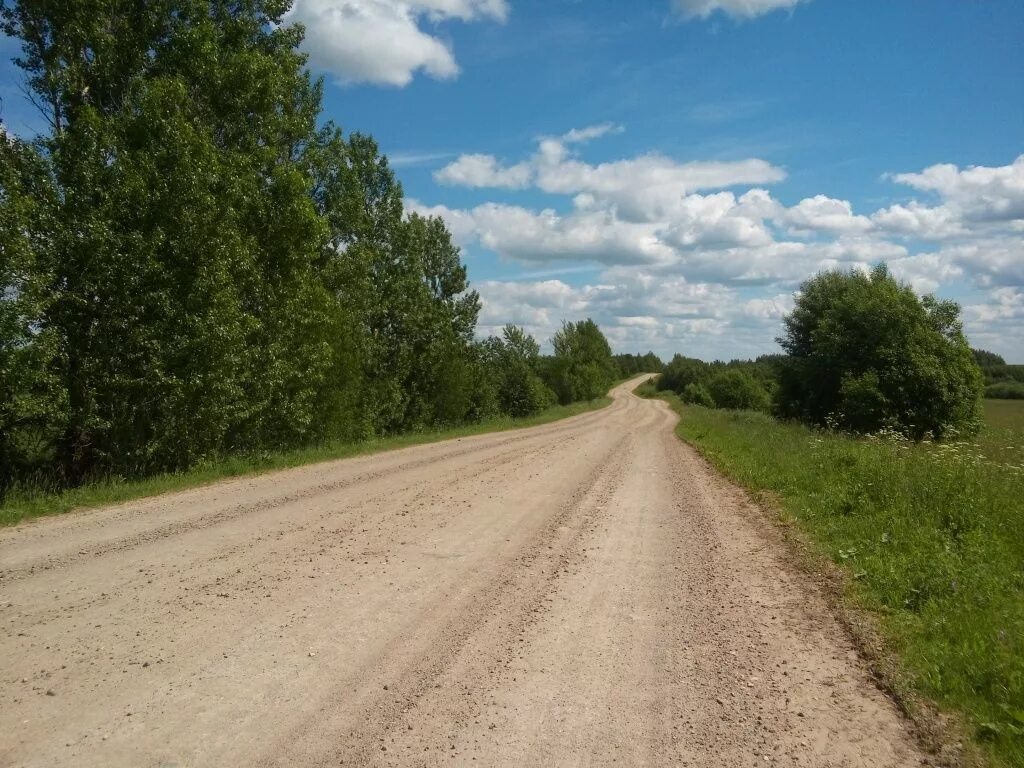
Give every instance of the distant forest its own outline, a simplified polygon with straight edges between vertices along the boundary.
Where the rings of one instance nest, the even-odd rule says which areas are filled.
[[[985,397],[996,399],[1024,399],[1024,365],[1018,364],[1009,364],[999,355],[983,350],[973,350],[976,361],[980,367],[985,379]]]

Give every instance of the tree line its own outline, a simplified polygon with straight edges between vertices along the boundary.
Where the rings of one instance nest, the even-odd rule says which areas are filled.
[[[677,355],[666,367],[657,387],[678,393],[685,402],[707,407],[766,410],[782,418],[864,434],[891,429],[914,439],[941,437],[952,430],[968,434],[979,429],[984,378],[977,360],[988,361],[992,375],[1012,375],[1014,368],[992,354],[971,350],[964,335],[957,303],[915,294],[911,287],[896,280],[883,263],[869,272],[830,270],[802,283],[792,312],[783,319],[783,333],[778,340],[784,354],[763,356],[756,360],[709,363]]]
[[[984,350],[974,349],[973,354],[983,374],[985,383],[985,397],[995,399],[1024,399],[1024,365],[1007,364],[1004,358],[997,354]]]
[[[133,476],[184,469],[222,454],[287,448],[327,440],[351,440],[478,421],[500,414],[524,417],[549,405],[602,396],[621,372],[600,329],[590,321],[567,323],[553,338],[554,355],[541,357],[536,340],[511,325],[500,338],[476,339],[480,301],[443,220],[407,213],[400,184],[373,139],[322,120],[322,81],[311,76],[299,51],[302,27],[282,23],[289,4],[281,0],[76,0],[0,0],[2,32],[19,40],[27,93],[46,119],[47,130],[31,141],[0,131],[0,495],[15,484],[75,485],[99,476]]]

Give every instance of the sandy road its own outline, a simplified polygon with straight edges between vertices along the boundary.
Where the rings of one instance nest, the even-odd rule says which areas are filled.
[[[631,384],[618,388],[611,407],[543,427],[463,439],[270,474],[0,531],[0,766],[685,765],[906,766],[922,761],[894,708],[870,683],[853,650],[814,589],[790,570],[739,495],[672,435],[675,417],[664,404],[631,396]]]

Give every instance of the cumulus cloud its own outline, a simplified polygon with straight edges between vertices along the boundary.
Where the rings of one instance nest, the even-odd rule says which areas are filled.
[[[550,194],[575,195],[578,208],[593,209],[614,206],[618,217],[637,222],[661,220],[682,206],[684,196],[697,190],[720,189],[739,185],[770,184],[786,178],[783,170],[763,160],[754,158],[737,161],[679,162],[660,154],[648,154],[629,159],[593,165],[580,160],[571,147],[620,130],[617,126],[603,124],[570,131],[561,137],[540,139],[535,153],[525,161],[505,166],[493,155],[465,154],[433,175],[439,183],[476,188],[508,188],[521,189],[531,185]]]
[[[1021,362],[1024,358],[1024,347],[1020,346],[1024,327],[1024,289],[1019,285],[994,289],[974,302],[966,304],[963,308],[964,328],[973,346],[994,351],[1004,354],[1010,362]]]
[[[476,188],[482,187],[516,189],[521,189],[529,186],[533,178],[533,168],[528,164],[522,163],[511,166],[502,166],[494,156],[481,154],[464,154],[457,159],[434,174],[435,180],[444,184]]]
[[[516,322],[545,345],[564,319],[593,318],[601,327],[616,350],[652,350],[666,358],[678,352],[710,359],[720,355],[725,335],[736,354],[754,356],[771,344],[778,320],[793,305],[791,296],[781,294],[760,299],[741,300],[735,291],[723,286],[689,281],[681,276],[667,277],[642,270],[614,268],[602,272],[599,282],[575,287],[559,280],[529,281],[485,281],[477,286],[482,299],[481,328],[482,333],[498,333],[505,322]]]
[[[368,83],[397,86],[406,86],[419,70],[436,79],[449,79],[459,75],[459,67],[449,46],[439,37],[424,29],[425,23],[434,25],[451,20],[469,22],[483,20],[504,21],[509,13],[506,0],[296,0],[285,20],[302,23],[307,31],[303,48],[309,55],[311,64],[318,69],[332,73],[340,83]]]
[[[673,7],[686,18],[706,18],[719,12],[737,19],[751,19],[777,10],[792,9],[805,0],[674,0]]]
[[[970,242],[958,243],[945,246],[938,253],[945,260],[972,275],[977,283],[985,287],[1014,286],[1024,285],[1024,241],[1016,236],[992,239],[981,239]]]
[[[543,266],[535,277],[560,275],[583,269],[600,276],[593,284],[580,287],[559,280],[490,284],[483,290],[486,322],[519,321],[545,339],[562,319],[594,315],[619,349],[683,350],[702,343],[707,350],[725,344],[732,354],[769,350],[793,291],[807,277],[826,268],[869,269],[882,260],[919,292],[965,292],[986,290],[1000,307],[1018,294],[996,292],[1024,285],[1024,222],[1016,207],[1023,159],[994,168],[939,166],[888,178],[932,199],[903,201],[871,212],[857,212],[852,203],[820,192],[786,206],[765,187],[785,177],[783,170],[758,157],[736,162],[682,162],[654,153],[596,163],[584,160],[585,144],[622,129],[605,124],[539,139],[531,156],[509,165],[489,155],[464,155],[437,173],[438,181],[476,188],[531,189],[562,197],[564,204],[540,209],[491,201],[460,210],[414,204],[420,212],[444,217],[460,243],[471,250],[482,248],[514,262]],[[1024,323],[1001,310],[1000,321],[1024,339]],[[981,333],[983,310],[972,308],[973,333]]]
[[[871,220],[879,230],[896,235],[909,236],[929,240],[940,240],[965,234],[966,230],[956,212],[946,206],[930,207],[914,201],[907,205],[895,204],[872,214]]]
[[[996,167],[972,166],[962,170],[958,166],[950,164],[934,165],[918,173],[903,173],[894,175],[893,180],[922,191],[933,192],[940,196],[946,205],[961,213],[965,219],[979,221],[1007,222],[1024,219],[1024,155],[1020,155],[1011,165]]]
[[[804,199],[785,213],[785,221],[797,232],[829,232],[838,234],[866,232],[872,228],[872,221],[866,217],[853,214],[852,206],[848,201],[834,199],[821,194]]]

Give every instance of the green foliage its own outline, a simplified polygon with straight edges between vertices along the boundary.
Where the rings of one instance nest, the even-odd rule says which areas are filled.
[[[978,742],[997,765],[1024,765],[1024,733],[1015,714],[1024,710],[1024,539],[1019,534],[1024,525],[1024,409],[1014,401],[986,402],[986,426],[973,442],[913,443],[901,438],[857,438],[776,421],[763,414],[690,408],[670,399],[683,415],[678,428],[680,436],[696,445],[717,467],[756,492],[766,492],[819,547],[821,552],[847,571],[854,598],[875,613],[890,647],[899,653],[906,677],[891,682],[905,691],[908,687],[950,709],[963,712]]]
[[[484,361],[484,368],[491,377],[499,411],[514,417],[525,417],[537,413],[554,404],[555,396],[540,377],[540,361],[539,346],[535,340],[522,329],[513,325],[506,325],[501,338],[492,337],[481,343],[481,350]]]
[[[718,361],[710,363],[697,359],[676,355],[658,379],[656,386],[659,391],[670,391],[680,396],[684,402],[713,408],[765,410],[770,400],[770,392],[774,389],[778,359],[782,356],[765,356],[754,361],[734,360],[727,363]]]
[[[998,354],[985,350],[973,349],[971,351],[976,363],[983,369],[996,366],[1005,366],[1007,361]]]
[[[705,383],[710,376],[711,366],[702,360],[687,358],[677,354],[666,367],[664,372],[658,379],[657,385],[658,389],[672,391],[680,394],[691,384]]]
[[[988,398],[1001,399],[1024,399],[1024,365],[1008,365],[1002,357],[993,353],[982,350],[972,350],[975,359],[981,369],[986,386],[984,396]]]
[[[769,403],[768,394],[758,381],[748,373],[742,370],[734,369],[725,369],[717,372],[708,379],[706,389],[717,408],[728,409],[766,410]]]
[[[634,354],[619,354],[612,357],[617,368],[618,378],[624,379],[645,373],[659,373],[663,371],[665,366],[662,360],[653,351],[642,355]]]
[[[858,271],[822,273],[803,284],[794,309],[784,320],[784,335],[779,341],[789,356],[782,366],[775,407],[780,415],[816,425],[833,424],[843,429],[862,432],[895,429],[916,439],[929,435],[939,437],[951,429],[970,433],[978,428],[982,376],[960,328],[958,304],[929,297],[918,298],[911,288],[896,281],[882,265],[866,275]]]
[[[715,401],[707,387],[704,384],[694,382],[686,384],[680,396],[681,400],[685,403],[710,408],[716,407]]]
[[[1011,399],[1020,400],[1024,399],[1024,383],[1013,381],[1002,381],[987,386],[984,391],[986,398],[995,399]]]
[[[443,221],[406,213],[402,189],[372,138],[320,126],[321,84],[310,77],[299,49],[303,30],[283,23],[284,0],[189,0],[48,2],[44,0],[0,0],[2,32],[20,41],[28,90],[49,123],[49,131],[31,145],[0,133],[0,496],[15,484],[70,487],[94,478],[129,478],[193,467],[218,457],[452,426],[505,414],[536,414],[551,402],[533,342],[507,336],[497,357],[473,340],[480,303]],[[597,326],[580,324],[567,357],[568,402],[604,395],[614,366]]]
[[[576,323],[566,321],[553,338],[554,357],[544,367],[543,374],[544,380],[555,393],[560,403],[564,404],[579,400],[590,400],[603,396],[615,380],[617,372],[609,344],[597,325],[590,318]]]

